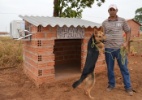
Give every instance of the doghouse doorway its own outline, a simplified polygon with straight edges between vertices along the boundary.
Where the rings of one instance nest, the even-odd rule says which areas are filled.
[[[55,40],[54,50],[55,58],[55,78],[57,79],[61,79],[74,76],[75,75],[80,74],[81,70],[81,39],[59,39]]]

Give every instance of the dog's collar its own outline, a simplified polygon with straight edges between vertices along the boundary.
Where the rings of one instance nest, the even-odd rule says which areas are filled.
[[[93,42],[96,44],[102,43],[100,42]]]
[[[92,42],[91,47],[94,48],[94,46],[98,49],[97,45],[95,45],[100,43],[101,42],[97,42],[95,41],[94,43],[94,38],[92,38]]]

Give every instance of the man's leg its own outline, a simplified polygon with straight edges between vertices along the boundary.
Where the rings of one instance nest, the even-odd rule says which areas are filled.
[[[132,87],[131,88],[131,83],[129,71],[127,66],[128,62],[127,57],[125,57],[125,61],[124,62],[126,63],[122,63],[123,61],[122,60],[122,56],[120,54],[120,49],[118,52],[117,50],[118,54],[117,61],[122,75],[124,84],[124,88],[126,89],[126,93],[127,91],[131,96],[133,94]]]
[[[105,51],[105,58],[107,66],[107,71],[108,69],[107,75],[108,73],[108,84],[109,84],[108,88],[114,88],[115,86],[115,82],[114,69],[114,55],[112,51],[115,51],[112,49],[106,48]]]
[[[128,64],[127,57],[125,57],[125,62],[123,65],[122,60],[122,56],[120,55],[120,51],[121,50],[117,51],[118,53],[117,61],[122,75],[123,77],[124,84],[125,86],[124,85],[125,89],[127,89],[131,87],[130,76],[129,71],[127,65]]]

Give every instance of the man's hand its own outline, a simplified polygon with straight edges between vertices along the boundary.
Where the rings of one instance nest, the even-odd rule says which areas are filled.
[[[128,42],[124,42],[122,45],[125,50],[128,46]]]

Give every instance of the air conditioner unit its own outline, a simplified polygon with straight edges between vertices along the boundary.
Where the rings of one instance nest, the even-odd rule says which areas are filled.
[[[30,40],[32,34],[27,30],[25,30],[25,22],[21,20],[15,20],[11,22],[10,25],[10,36],[14,39],[21,40],[19,39],[26,40]]]

